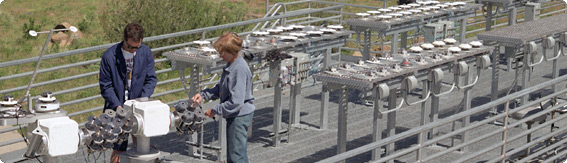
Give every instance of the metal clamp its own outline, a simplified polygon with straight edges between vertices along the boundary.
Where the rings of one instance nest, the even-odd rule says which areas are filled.
[[[464,61],[459,61],[455,66],[455,79],[454,77],[455,82],[453,83],[457,83],[456,85],[458,89],[464,89],[469,88],[473,86],[477,83],[479,77],[480,71],[482,69],[478,68],[477,70],[477,74],[473,83],[464,86],[460,86],[459,83],[458,84],[456,80],[460,77],[458,76],[461,75],[465,73],[469,73],[469,68],[468,64]]]
[[[405,99],[405,103],[410,106],[413,105],[424,102],[429,98],[431,93],[429,89],[427,90],[426,97],[421,100],[419,100],[415,102],[409,102],[408,98],[407,100],[408,95],[407,95],[411,90],[411,89],[415,88],[416,85],[417,87],[417,81],[416,77],[412,75],[405,78],[402,82],[403,99]],[[421,90],[424,91],[426,90]]]
[[[538,49],[535,42],[532,41],[524,45],[524,50],[527,55],[524,60],[527,61],[526,64],[528,67],[532,67],[541,63],[542,63],[545,57],[543,55],[538,62],[534,63],[533,64],[529,63],[529,61],[528,57],[531,57],[535,52],[536,54]]]
[[[431,71],[430,70],[429,79],[427,79],[433,83],[433,85],[435,85],[438,83],[442,83],[441,82],[443,78],[443,72],[440,68],[436,68]],[[434,95],[432,96],[439,97],[445,95],[453,91],[456,85],[456,82],[453,82],[451,89],[445,92],[437,94],[434,92],[432,92],[430,93]]]
[[[542,46],[544,49],[543,57],[544,57],[546,61],[551,61],[556,59],[562,54],[559,52],[552,58],[548,59],[546,53],[545,54],[545,49],[551,49],[556,45],[556,41],[555,40],[552,36],[550,36],[543,39]],[[557,42],[557,44],[561,44],[558,42]],[[557,45],[559,46],[561,45]]]

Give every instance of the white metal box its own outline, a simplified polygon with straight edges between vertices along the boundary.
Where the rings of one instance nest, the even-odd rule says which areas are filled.
[[[147,137],[151,137],[165,135],[169,132],[170,120],[170,110],[168,105],[163,103],[158,100],[150,100],[146,101],[142,100],[128,100],[124,105],[126,109],[133,108],[133,114],[139,114],[142,118],[142,129],[141,134]]]
[[[59,117],[55,118],[43,119],[38,120],[38,124],[45,133],[47,135],[46,139],[47,149],[46,154],[53,157],[65,155],[75,154],[77,152],[79,144],[79,127],[76,121],[72,120],[68,117]]]

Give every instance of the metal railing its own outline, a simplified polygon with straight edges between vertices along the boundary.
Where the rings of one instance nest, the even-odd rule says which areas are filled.
[[[522,90],[488,103],[454,115],[439,120],[392,136],[345,152],[328,158],[323,160],[317,161],[322,163],[337,162],[359,155],[408,138],[417,136],[418,140],[417,144],[381,158],[373,161],[376,162],[384,162],[410,153],[415,152],[415,157],[417,162],[426,162],[473,144],[485,139],[501,134],[501,141],[497,143],[473,152],[465,153],[461,154],[460,160],[455,160],[455,162],[468,162],[472,159],[497,148],[501,148],[499,156],[491,158],[482,157],[490,162],[504,161],[515,153],[521,152],[529,148],[554,136],[567,132],[567,126],[546,134],[520,146],[511,148],[509,143],[550,125],[567,118],[567,114],[561,115],[537,126],[515,135],[508,135],[506,132],[515,127],[532,120],[538,117],[555,111],[559,108],[567,105],[567,102],[563,102],[514,122],[508,120],[513,114],[558,96],[567,93],[567,88],[543,97],[511,110],[508,104],[513,103],[518,98],[554,85],[564,84],[567,80],[567,75],[565,75]],[[424,148],[437,143],[443,140],[457,136],[464,132],[468,132],[483,125],[487,125],[503,118],[503,126],[498,129],[492,130],[461,144],[439,151],[432,155],[427,157],[424,152]],[[505,103],[505,108],[504,112],[462,128],[452,131],[429,140],[423,140],[424,135],[432,129],[469,117],[482,112],[486,112],[494,107]],[[539,150],[535,153],[519,162],[525,162],[531,158],[536,154],[551,151],[567,140],[562,140]]]

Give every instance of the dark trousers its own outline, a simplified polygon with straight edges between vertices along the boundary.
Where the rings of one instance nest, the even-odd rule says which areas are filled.
[[[229,163],[247,163],[249,162],[247,154],[247,135],[248,127],[252,124],[253,113],[250,114],[231,118],[226,118],[227,124],[227,158]]]

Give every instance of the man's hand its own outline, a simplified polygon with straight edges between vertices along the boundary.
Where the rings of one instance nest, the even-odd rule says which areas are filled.
[[[120,106],[120,105],[115,108],[116,109],[123,108]]]
[[[214,118],[214,114],[212,113],[212,109],[213,108],[209,109],[205,112],[205,115],[211,118]]]
[[[200,93],[195,94],[191,99],[195,102],[198,103],[201,103],[202,99],[202,95],[201,97]]]

